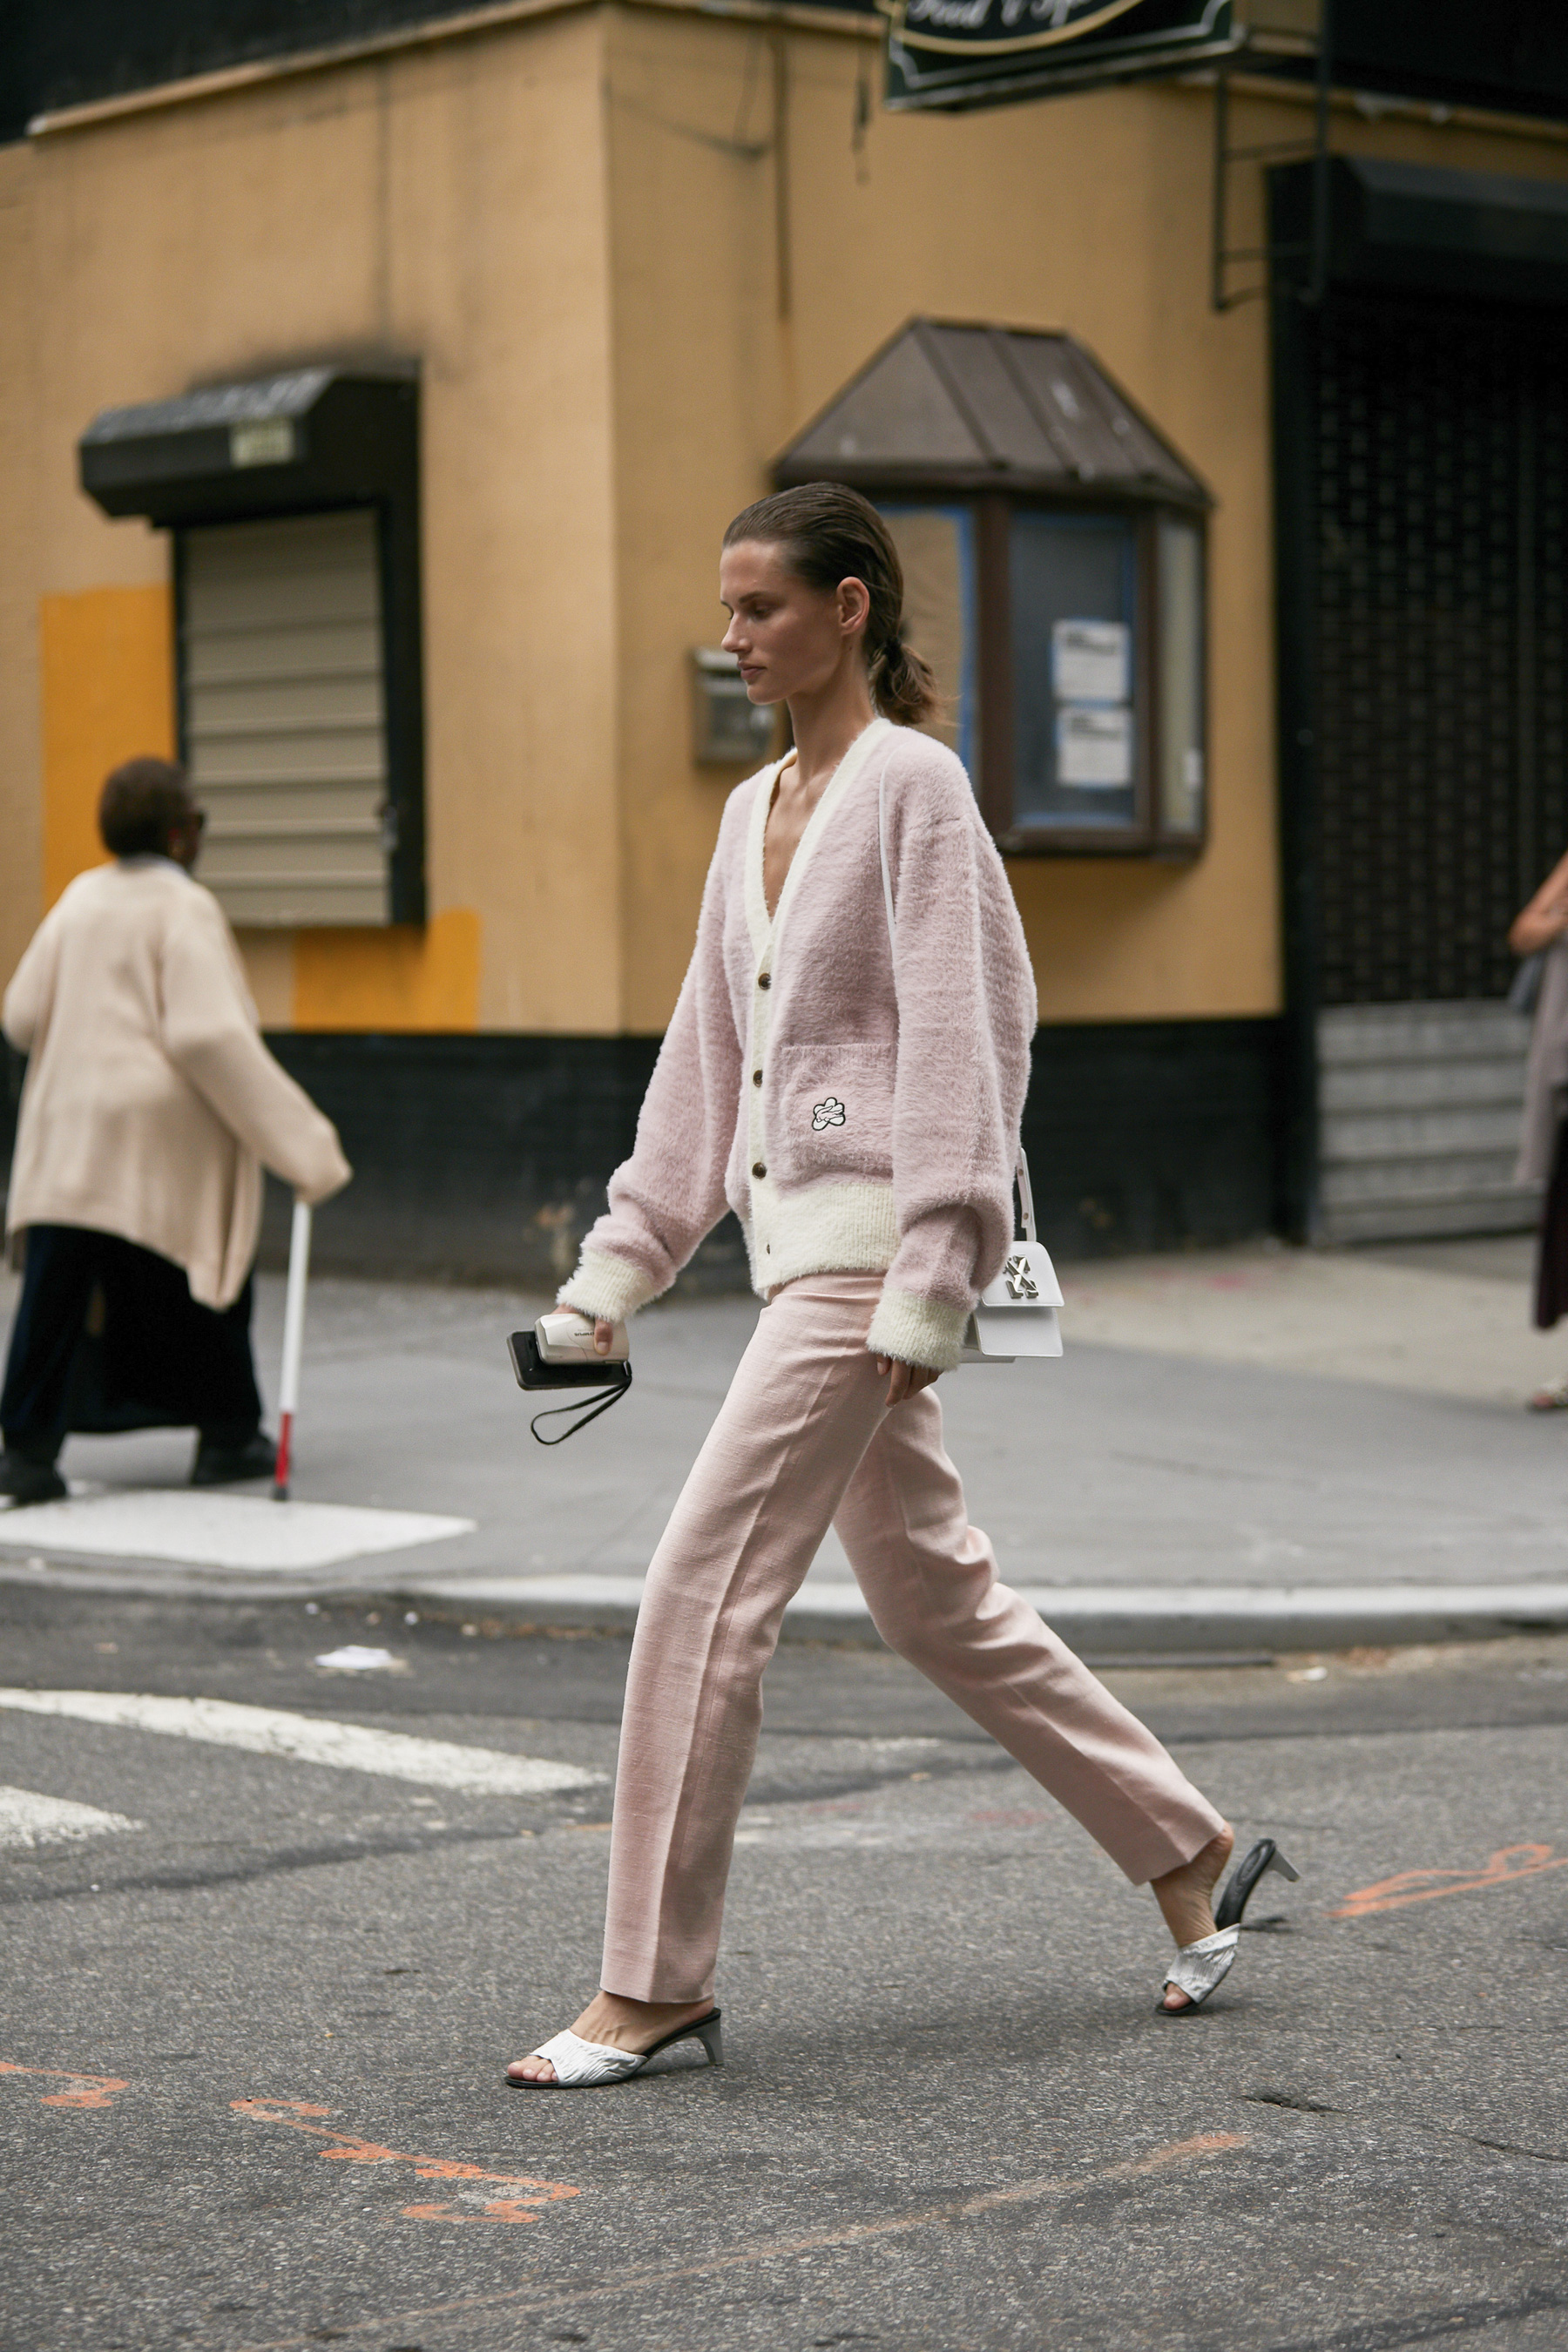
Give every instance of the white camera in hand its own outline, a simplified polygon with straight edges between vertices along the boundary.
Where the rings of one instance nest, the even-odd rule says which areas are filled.
[[[538,1318],[534,1327],[534,1336],[542,1361],[551,1364],[590,1363],[598,1364],[625,1362],[629,1360],[629,1342],[626,1323],[616,1323],[610,1349],[602,1354],[594,1348],[595,1320],[573,1309],[563,1309]]]

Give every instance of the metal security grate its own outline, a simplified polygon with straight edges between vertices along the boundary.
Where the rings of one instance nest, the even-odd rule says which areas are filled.
[[[201,873],[235,923],[262,926],[384,924],[388,920],[388,879],[383,819],[387,785],[382,605],[375,514],[358,510],[185,530],[182,534],[182,688],[185,751],[194,784],[210,818]]]
[[[1555,312],[1336,295],[1325,308],[1316,334],[1320,1002],[1326,1006],[1497,999],[1515,968],[1504,940],[1512,915],[1568,844],[1568,327]]]

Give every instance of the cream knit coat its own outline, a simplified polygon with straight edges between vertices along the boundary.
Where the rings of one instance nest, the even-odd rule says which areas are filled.
[[[121,1235],[183,1266],[196,1301],[221,1309],[239,1294],[254,1256],[261,1211],[260,1165],[267,1165],[314,1203],[338,1191],[351,1176],[333,1128],[264,1046],[234,939],[215,898],[173,862],[141,857],[92,869],[74,879],[34,936],[4,997],[4,1034],[29,1057],[6,1210],[7,1235],[36,1223],[75,1225]]]
[[[980,1290],[998,1273],[1013,1234],[1012,1181],[1037,1011],[1032,975],[1012,892],[960,761],[931,739],[879,719],[852,746],[810,817],[772,919],[763,892],[763,835],[777,768],[772,764],[731,794],[704,893],[695,952],[642,1108],[633,1155],[610,1179],[608,1213],[592,1229],[562,1303],[617,1321],[665,1289],[729,1204],[745,1227],[754,1287],[763,1295],[807,1273],[871,1271],[886,1276],[866,1345],[871,1352],[943,1370],[958,1362],[963,1325]],[[897,941],[889,941],[879,848],[880,785]]]

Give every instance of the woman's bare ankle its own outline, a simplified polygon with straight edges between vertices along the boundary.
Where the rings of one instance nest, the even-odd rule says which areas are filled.
[[[600,1990],[571,2029],[584,2039],[596,2041],[607,2046],[636,2050],[678,2025],[706,2013],[712,2004],[709,1999],[691,2001],[647,2001]]]
[[[1211,1897],[1234,1848],[1234,1833],[1227,1823],[1188,1862],[1150,1882],[1166,1923],[1178,1948],[1202,1939],[1215,1931]]]

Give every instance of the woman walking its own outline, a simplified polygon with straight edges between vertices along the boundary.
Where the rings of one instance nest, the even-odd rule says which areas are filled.
[[[351,1179],[335,1129],[265,1047],[236,941],[216,899],[193,877],[205,824],[181,767],[147,756],[124,762],[107,777],[100,803],[100,835],[112,861],[77,876],[37,930],[4,995],[4,1034],[28,1060],[6,1211],[7,1238],[25,1248],[24,1276],[0,1393],[0,1491],[15,1507],[57,1501],[68,1491],[58,1461],[68,1433],[195,1426],[194,1486],[237,1484],[272,1476],[277,1449],[264,1432],[251,1347],[252,1270],[261,1216],[263,1164],[314,1203],[329,1199]]]
[[[1172,2015],[1196,2008],[1232,1963],[1237,1927],[1216,1932],[1210,1895],[1233,1844],[1230,1829],[1151,1736],[997,1577],[989,1540],[970,1524],[931,1384],[959,1361],[963,1325],[1013,1240],[1012,1182],[1037,1007],[1023,934],[1005,873],[957,759],[915,729],[935,704],[929,671],[901,641],[902,579],[895,548],[876,509],[847,488],[815,483],[761,500],[729,526],[720,567],[727,636],[753,703],[788,703],[795,749],[731,794],[703,898],[695,952],[625,1162],[560,1302],[595,1320],[595,1343],[671,1282],[729,1203],[742,1219],[764,1311],[650,1565],[629,1666],[616,1793],[602,1988],[573,2026],[507,2069],[520,2088],[622,2081],[668,2043],[695,2035],[721,2058],[713,1990],[725,1882],[762,1717],[760,1687],[784,1615],[830,1524],[837,1528],[880,1635],[966,1710],[1084,1824],[1134,1882],[1151,1882],[1179,1949],[1159,2004]]]

